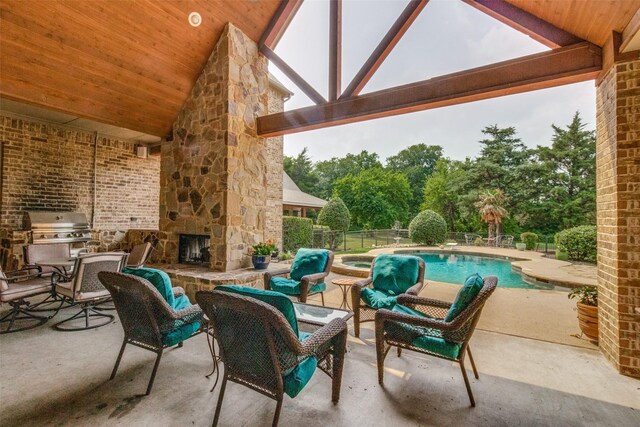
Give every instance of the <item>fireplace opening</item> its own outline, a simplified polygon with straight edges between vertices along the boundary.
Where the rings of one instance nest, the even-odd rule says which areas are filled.
[[[179,263],[203,265],[209,266],[210,262],[210,254],[209,250],[210,242],[210,237],[206,235],[199,235],[181,234],[179,237]]]

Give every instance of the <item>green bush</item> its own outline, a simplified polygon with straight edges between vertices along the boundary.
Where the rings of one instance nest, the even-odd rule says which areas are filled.
[[[303,247],[311,247],[313,239],[313,223],[311,219],[298,217],[287,216],[283,216],[283,251],[289,251],[294,252]]]
[[[342,241],[343,235],[344,232],[348,231],[350,223],[350,214],[348,209],[340,197],[334,197],[324,206],[318,215],[318,224],[332,230],[329,232],[323,229],[324,233],[321,235],[324,245],[328,245],[331,250],[335,250]],[[321,243],[318,247],[322,246]]]
[[[409,225],[409,234],[413,242],[428,245],[438,244],[444,242],[446,238],[447,228],[446,222],[441,215],[431,210],[426,210],[421,212],[413,219]]]
[[[583,261],[595,263],[597,258],[597,237],[596,226],[591,226],[585,225],[564,230],[556,234],[554,239],[558,249],[567,252],[569,259],[575,261]]]
[[[521,240],[526,246],[526,250],[535,250],[536,247],[538,242],[538,235],[534,233],[530,232],[525,232],[520,235]]]

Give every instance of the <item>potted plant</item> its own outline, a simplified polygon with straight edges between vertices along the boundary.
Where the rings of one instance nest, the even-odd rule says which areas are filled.
[[[526,244],[521,242],[519,242],[515,244],[517,250],[522,251],[524,251],[526,248]]]
[[[571,291],[568,296],[569,299],[577,298],[577,308],[579,324],[581,330],[583,334],[592,340],[598,341],[598,310],[597,291],[596,287],[590,286],[584,286]]]
[[[275,251],[277,251],[277,247],[271,239],[266,242],[260,242],[252,246],[252,261],[253,265],[256,270],[262,270],[267,269],[269,264],[271,260],[271,254]]]

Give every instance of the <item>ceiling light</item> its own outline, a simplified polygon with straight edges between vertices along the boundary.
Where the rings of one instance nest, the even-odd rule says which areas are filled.
[[[201,15],[197,12],[193,12],[189,14],[189,18],[188,18],[190,25],[194,27],[198,27],[201,24],[202,20]]]

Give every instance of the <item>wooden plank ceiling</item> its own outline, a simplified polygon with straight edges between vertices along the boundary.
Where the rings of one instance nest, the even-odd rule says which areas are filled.
[[[233,23],[252,39],[258,42],[279,4],[279,0],[163,0],[139,0],[123,1],[101,0],[84,1],[70,0],[32,0],[26,1],[0,0],[0,96],[158,136],[166,135],[201,71],[227,22]],[[188,24],[188,15],[195,11],[202,15],[202,24],[195,28]]]

